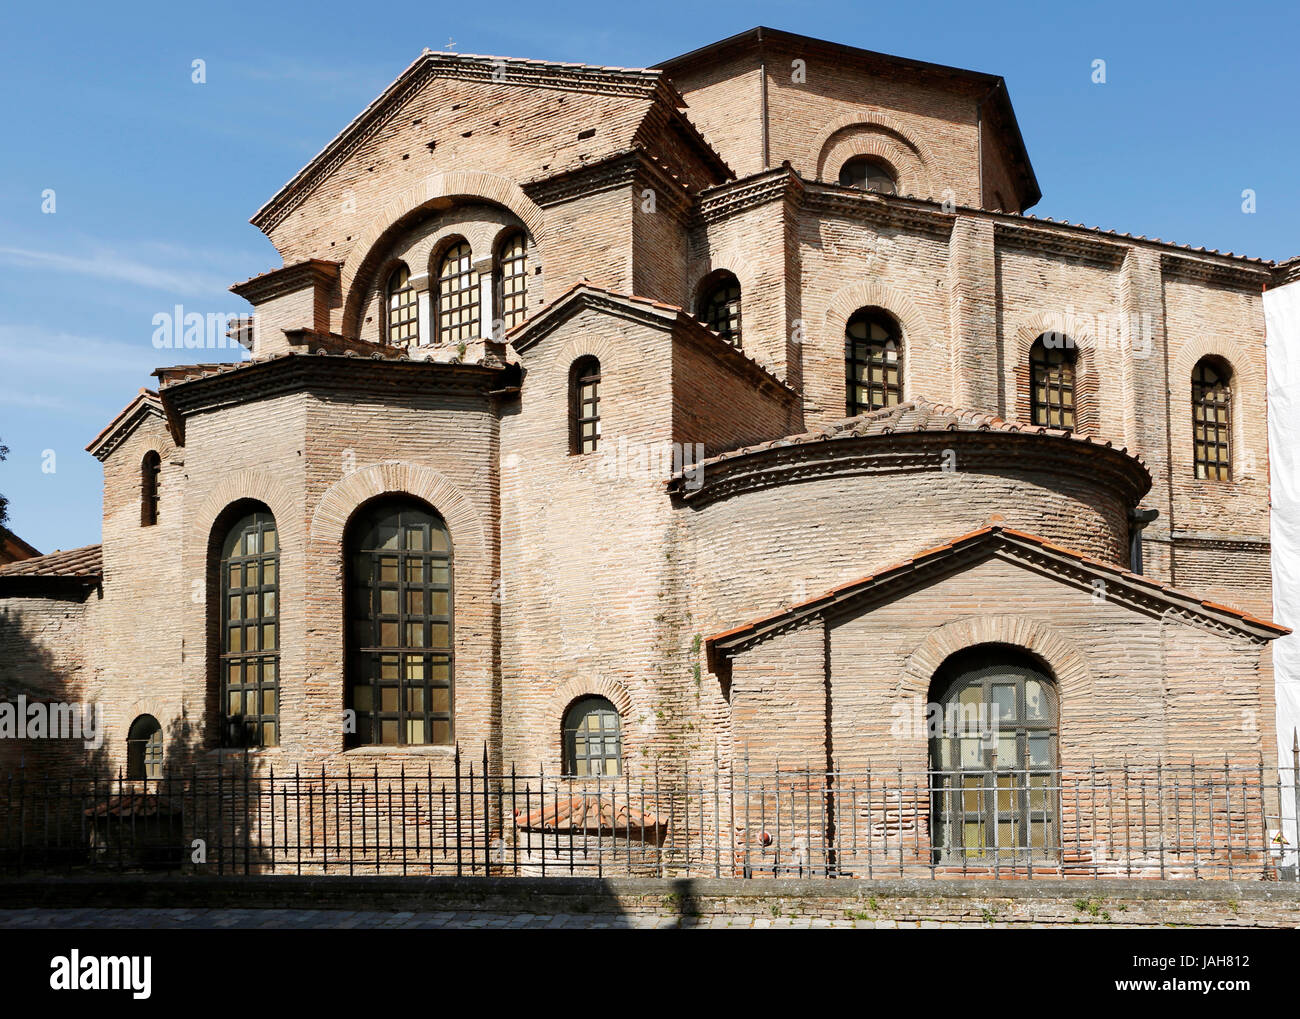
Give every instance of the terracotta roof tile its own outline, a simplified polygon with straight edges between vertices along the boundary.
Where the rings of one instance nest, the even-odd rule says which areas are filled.
[[[97,580],[102,578],[102,545],[93,545],[64,551],[58,551],[0,566],[0,579],[14,577],[40,577]]]
[[[543,796],[544,803],[539,809],[526,813],[523,809],[515,812],[515,824],[519,829],[536,830],[598,832],[634,832],[642,828],[648,829],[657,828],[661,823],[657,816],[623,799],[593,792],[553,799]]]

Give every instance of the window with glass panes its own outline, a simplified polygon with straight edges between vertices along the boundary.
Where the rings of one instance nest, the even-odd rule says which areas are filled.
[[[400,265],[390,275],[386,288],[387,327],[386,338],[389,345],[403,345],[418,344],[418,300],[416,292],[410,281],[409,269],[404,265]]]
[[[851,318],[846,329],[847,415],[852,416],[896,405],[902,402],[901,340],[896,323],[883,314],[858,313]]]
[[[163,750],[163,735],[160,723],[152,715],[145,715],[135,718],[128,731],[127,780],[155,780],[162,778]]]
[[[452,608],[452,552],[449,534],[441,517],[416,501],[387,499],[366,509],[350,528],[347,545],[349,641],[347,705],[355,711],[356,731],[350,738],[354,744],[410,745],[449,744],[453,740],[452,711],[453,637]]]
[[[935,859],[1000,862],[1050,857],[1059,846],[1057,800],[1057,707],[1054,683],[1031,660],[1013,653],[978,652],[959,656],[936,677],[934,700],[943,710],[930,735],[929,750],[932,779],[931,827]]]
[[[1192,401],[1195,478],[1222,481],[1231,480],[1231,396],[1228,370],[1224,365],[1207,358],[1198,362],[1193,371],[1192,386]]]
[[[572,372],[571,416],[572,420],[572,452],[580,454],[595,452],[598,448],[601,435],[600,406],[601,370],[599,361],[594,358],[583,358],[574,365]]]
[[[707,293],[702,304],[703,317],[707,325],[737,347],[741,346],[741,292],[739,283],[734,276],[726,276],[718,281]]]
[[[152,526],[158,522],[161,464],[160,454],[151,450],[144,455],[141,468],[141,526]]]
[[[622,751],[620,718],[612,703],[605,698],[587,697],[578,701],[566,712],[564,723],[565,773],[575,777],[621,776]]]
[[[509,330],[527,317],[527,271],[526,242],[523,233],[517,232],[508,237],[500,248],[498,297],[499,315],[504,330]]]
[[[221,702],[223,742],[231,746],[272,746],[278,744],[278,545],[275,521],[269,511],[254,511],[237,520],[227,533],[221,557]]]
[[[1075,396],[1075,372],[1076,352],[1069,338],[1058,334],[1053,337],[1050,347],[1046,337],[1041,337],[1032,345],[1030,353],[1032,422],[1037,425],[1073,430],[1076,419]]]
[[[868,157],[852,157],[842,166],[839,176],[839,184],[866,190],[870,190],[888,194],[896,194],[897,184],[892,173],[881,163]]]
[[[473,268],[471,247],[465,242],[458,242],[445,252],[439,264],[436,316],[438,343],[459,342],[480,338],[480,274]]]

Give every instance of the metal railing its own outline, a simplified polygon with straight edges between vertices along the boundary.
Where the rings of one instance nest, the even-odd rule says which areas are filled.
[[[1298,880],[1294,842],[1295,770],[1234,762],[1140,763],[1040,771],[919,771],[875,765],[852,769],[750,769],[747,762],[696,770],[658,768],[634,777],[576,779],[489,768],[487,756],[470,762],[457,753],[448,771],[263,770],[243,757],[223,758],[215,769],[134,781],[96,776],[52,778],[19,771],[0,779],[0,869],[8,873],[163,869],[212,874],[332,874],[931,878],[1149,878]]]

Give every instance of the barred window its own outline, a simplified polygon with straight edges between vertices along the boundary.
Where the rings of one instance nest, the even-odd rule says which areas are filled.
[[[145,454],[141,466],[141,526],[151,526],[157,523],[159,513],[161,461],[159,453],[151,450]]]
[[[583,698],[574,703],[565,714],[563,725],[564,769],[565,774],[576,777],[621,776],[622,751],[620,718],[613,704],[605,698],[592,696]]]
[[[842,166],[839,176],[839,184],[889,194],[896,194],[897,184],[895,176],[881,161],[865,156],[857,156],[850,159]]]
[[[452,550],[450,535],[442,518],[425,505],[410,499],[382,499],[364,510],[349,526],[347,539],[349,640],[346,703],[355,712],[356,732],[348,735],[350,744],[414,745],[449,744],[453,741],[452,704],[453,689]]]
[[[437,339],[439,343],[454,343],[480,338],[480,274],[473,268],[471,247],[462,240],[450,247],[442,257],[438,271],[437,312]]]
[[[1076,425],[1075,374],[1077,352],[1072,340],[1063,334],[1053,333],[1039,337],[1030,349],[1031,387],[1031,415],[1033,424],[1070,430]]]
[[[577,454],[594,453],[598,448],[601,436],[600,409],[601,369],[599,361],[593,357],[584,357],[575,362],[571,371],[571,410],[571,452]]]
[[[874,311],[857,312],[849,321],[846,331],[847,415],[852,416],[896,405],[902,401],[901,337],[897,325],[889,316]]]
[[[222,731],[225,746],[273,746],[278,744],[278,546],[276,524],[270,511],[256,510],[241,517],[227,532],[221,557],[221,585],[222,641],[220,654]]]
[[[498,284],[497,289],[498,314],[503,330],[509,330],[527,317],[527,271],[526,238],[522,232],[516,231],[508,236],[500,248],[498,264]]]
[[[1217,358],[1207,357],[1196,363],[1192,378],[1192,405],[1195,478],[1222,481],[1231,481],[1231,404],[1230,371],[1226,363]]]
[[[1059,845],[1057,805],[1057,700],[1054,682],[1030,657],[1010,650],[976,648],[953,656],[936,674],[930,699],[943,709],[929,740],[929,755],[932,778],[931,829],[936,860],[982,860],[1001,864],[1051,856]]]
[[[418,325],[418,302],[417,295],[410,281],[409,269],[404,264],[398,266],[389,276],[386,286],[386,342],[391,345],[419,344]]]
[[[729,273],[723,273],[703,293],[700,304],[700,316],[709,327],[737,347],[741,347],[741,288],[735,276]]]
[[[163,751],[163,735],[161,725],[153,715],[143,715],[136,718],[129,727],[127,739],[127,765],[126,776],[128,780],[160,779],[162,775]]]

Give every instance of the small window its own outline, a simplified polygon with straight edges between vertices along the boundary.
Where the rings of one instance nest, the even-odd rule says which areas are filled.
[[[462,241],[450,246],[439,263],[437,301],[437,339],[439,343],[457,343],[480,338],[480,278],[472,263],[472,252],[468,243]]]
[[[133,721],[128,731],[127,744],[127,767],[126,776],[128,780],[160,779],[162,775],[163,753],[163,733],[159,722],[152,715],[141,715]]]
[[[593,696],[583,698],[573,704],[565,714],[563,735],[565,757],[564,768],[565,774],[578,778],[599,776],[614,777],[621,776],[622,752],[620,718],[612,703],[607,699]]]
[[[417,295],[411,283],[408,267],[403,264],[398,266],[390,275],[386,287],[386,342],[390,345],[414,345],[419,343],[418,328],[418,304]]]
[[[526,239],[522,232],[516,231],[508,236],[500,249],[498,264],[498,284],[497,288],[498,318],[501,322],[503,331],[508,331],[527,317],[527,264]]]
[[[141,526],[152,526],[158,522],[160,495],[161,459],[157,452],[151,450],[144,455],[141,467]]]
[[[1231,481],[1231,404],[1230,371],[1226,363],[1217,358],[1207,357],[1198,362],[1193,371],[1192,384],[1192,404],[1195,477],[1204,480]]]
[[[585,357],[575,363],[572,370],[571,387],[571,452],[578,454],[592,453],[598,449],[601,436],[600,406],[601,391],[601,369],[599,361],[593,357]]]
[[[700,317],[710,328],[736,347],[741,347],[741,287],[735,276],[729,273],[722,273],[703,290],[700,305]]]
[[[897,182],[895,176],[881,161],[865,156],[857,156],[848,160],[840,170],[839,181],[841,185],[888,194],[895,194],[897,190]]]
[[[850,320],[846,329],[847,413],[850,417],[899,404],[902,398],[901,338],[897,324],[885,314],[874,311],[857,312]]]
[[[226,534],[220,562],[222,643],[220,653],[222,738],[226,746],[273,746],[278,744],[278,668],[279,664],[278,541],[274,516],[264,509],[251,512],[237,520]]]
[[[1038,338],[1030,349],[1031,381],[1031,418],[1034,425],[1073,430],[1076,423],[1075,376],[1077,352],[1072,339],[1061,333],[1048,333]]]

